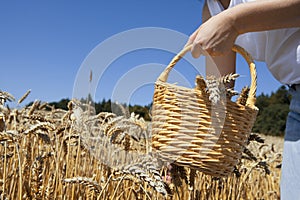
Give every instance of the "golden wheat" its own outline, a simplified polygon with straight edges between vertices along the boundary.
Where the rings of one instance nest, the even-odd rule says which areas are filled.
[[[21,104],[28,96],[31,92],[31,90],[29,90],[18,100],[18,104]]]
[[[0,105],[1,122],[3,127],[0,131],[0,179],[0,199],[160,199],[204,199],[279,199],[280,194],[279,189],[281,158],[282,148],[272,140],[263,140],[258,134],[251,134],[247,147],[240,162],[236,167],[234,173],[226,178],[221,178],[208,176],[196,170],[162,162],[151,148],[151,126],[136,114],[117,116],[113,113],[101,112],[95,116],[90,114],[94,112],[90,105],[72,99],[68,105],[68,111],[53,108],[46,103],[41,106],[39,101],[35,101],[32,106],[16,109],[10,109],[5,106],[4,102],[15,99],[10,93],[0,92],[1,106]],[[242,92],[243,97],[248,92]]]

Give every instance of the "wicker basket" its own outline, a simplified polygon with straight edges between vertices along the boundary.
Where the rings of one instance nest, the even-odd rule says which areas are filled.
[[[250,67],[251,81],[250,89],[246,101],[245,105],[230,100],[220,101],[217,105],[213,104],[209,101],[209,95],[203,90],[192,88],[187,88],[172,84],[166,82],[169,73],[176,63],[184,56],[186,52],[190,51],[190,46],[184,49],[177,55],[173,59],[170,63],[158,78],[155,84],[155,89],[153,98],[152,119],[152,132],[153,136],[152,143],[153,148],[163,160],[176,163],[178,165],[185,166],[196,169],[210,175],[220,177],[228,176],[233,171],[241,156],[259,110],[255,106],[257,81],[255,65],[251,57],[245,50],[238,46],[233,46],[233,51],[240,53],[246,60]]]

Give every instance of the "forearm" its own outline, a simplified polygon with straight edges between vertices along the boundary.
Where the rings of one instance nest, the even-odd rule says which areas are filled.
[[[284,28],[300,27],[300,0],[261,0],[259,1],[251,2],[237,5],[237,6],[228,9],[221,13],[224,17],[228,17],[232,19],[234,23],[234,27],[239,34],[242,34],[247,32],[251,32],[269,30]]]

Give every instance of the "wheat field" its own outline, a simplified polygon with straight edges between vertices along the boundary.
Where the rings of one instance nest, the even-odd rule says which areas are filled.
[[[32,105],[19,108],[11,109],[5,105],[6,101],[15,99],[12,95],[6,92],[0,92],[0,199],[122,199],[126,200],[134,199],[147,200],[158,199],[183,200],[210,199],[214,200],[241,199],[279,199],[279,190],[282,144],[282,139],[267,137],[256,134],[251,134],[248,145],[245,149],[242,159],[232,174],[226,178],[211,177],[204,174],[199,171],[163,162],[151,151],[151,123],[147,123],[137,115],[124,112],[124,116],[117,116],[113,113],[101,112],[96,114],[94,108],[88,104],[75,100],[69,102],[67,111],[55,108],[36,100]],[[29,93],[27,93],[18,101],[19,105]]]

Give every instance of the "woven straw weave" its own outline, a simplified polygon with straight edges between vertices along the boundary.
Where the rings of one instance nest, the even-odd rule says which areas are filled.
[[[250,67],[251,83],[246,104],[242,105],[229,99],[220,101],[216,104],[212,104],[209,100],[209,94],[203,89],[189,88],[167,83],[168,74],[174,66],[191,48],[190,46],[184,49],[177,55],[173,59],[156,81],[153,99],[152,122],[152,128],[153,134],[152,145],[154,149],[162,159],[170,162],[174,162],[178,165],[185,166],[196,169],[213,176],[222,177],[229,175],[237,164],[241,156],[255,120],[258,110],[255,106],[255,99],[257,82],[255,65],[251,57],[245,50],[238,46],[233,46],[233,51],[240,53],[246,60]]]

